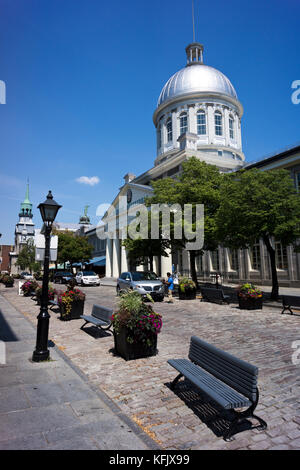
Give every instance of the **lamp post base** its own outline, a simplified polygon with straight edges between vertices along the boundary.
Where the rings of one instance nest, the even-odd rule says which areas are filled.
[[[48,350],[44,351],[34,351],[32,357],[32,361],[35,362],[40,362],[48,360],[50,356],[50,354]]]

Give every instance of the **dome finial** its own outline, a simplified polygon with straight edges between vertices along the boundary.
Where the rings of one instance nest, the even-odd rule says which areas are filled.
[[[204,48],[203,45],[197,42],[193,42],[186,47],[187,61],[187,65],[199,64],[203,64],[203,52]]]

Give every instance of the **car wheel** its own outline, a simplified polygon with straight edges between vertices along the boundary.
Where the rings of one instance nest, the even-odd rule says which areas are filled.
[[[81,285],[83,288],[84,284],[84,283],[81,279]]]
[[[119,285],[117,285],[116,290],[118,297],[120,294],[120,289]]]
[[[58,282],[59,284],[63,284],[63,280],[61,279],[59,279]]]

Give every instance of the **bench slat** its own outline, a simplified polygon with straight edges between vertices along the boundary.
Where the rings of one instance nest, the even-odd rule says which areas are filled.
[[[226,352],[219,349],[195,336],[194,335],[191,339],[189,355],[189,359],[196,364],[203,368],[208,372],[216,377],[245,396],[254,401],[256,397],[257,378],[258,374],[258,368]]]
[[[217,403],[226,409],[230,409],[239,408],[251,405],[251,401],[246,398],[210,374],[188,360],[186,359],[172,359],[167,362],[177,370],[209,396]]]
[[[90,316],[83,315],[79,317],[83,319],[86,321],[94,324],[106,326],[110,324],[110,322],[108,321],[104,321],[100,319]]]

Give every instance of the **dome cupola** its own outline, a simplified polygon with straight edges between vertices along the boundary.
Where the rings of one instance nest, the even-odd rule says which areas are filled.
[[[239,100],[235,89],[230,80],[219,70],[203,63],[203,55],[204,49],[203,45],[197,42],[193,42],[186,47],[187,62],[185,66],[170,77],[161,91],[153,117],[153,121],[156,128],[157,138],[157,157],[155,161],[155,166],[186,149],[208,162],[219,165],[221,156],[223,158],[223,167],[230,168],[241,165],[245,157],[242,151],[241,138],[241,118],[243,114],[243,107]]]

